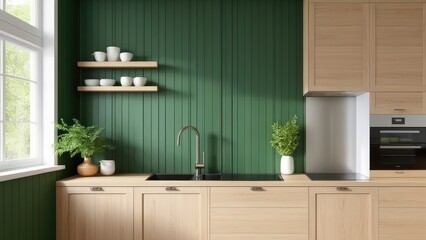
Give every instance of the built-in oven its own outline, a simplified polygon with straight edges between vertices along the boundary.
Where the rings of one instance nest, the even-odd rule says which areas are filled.
[[[422,116],[388,116],[384,115],[375,119],[375,121],[371,120],[370,137],[370,170],[403,170],[426,169],[426,119]]]

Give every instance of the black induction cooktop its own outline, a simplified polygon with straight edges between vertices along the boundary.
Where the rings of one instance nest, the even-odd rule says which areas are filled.
[[[234,174],[236,173],[231,174],[223,173],[222,176],[221,180],[224,181],[283,181],[283,180],[279,174]]]
[[[306,174],[311,180],[316,181],[350,181],[363,180],[367,180],[369,179],[365,176],[361,174],[357,173],[306,173]]]

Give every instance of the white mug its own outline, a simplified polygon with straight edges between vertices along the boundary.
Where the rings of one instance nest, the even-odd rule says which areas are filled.
[[[122,86],[132,86],[133,82],[133,78],[131,77],[123,76],[120,78],[120,82]]]
[[[100,163],[100,171],[102,175],[110,175],[114,174],[115,170],[115,161],[113,160],[101,160]]]
[[[118,61],[120,52],[120,48],[118,47],[113,46],[109,46],[108,48],[107,46],[107,55],[108,61]]]
[[[133,54],[128,52],[121,52],[119,56],[121,61],[123,62],[127,62],[131,61],[132,57],[133,59]]]
[[[136,86],[145,86],[147,81],[147,78],[143,77],[135,77],[133,80],[133,84]]]
[[[92,54],[94,57],[96,61],[101,62],[105,61],[107,56],[107,54],[105,52],[97,51]]]

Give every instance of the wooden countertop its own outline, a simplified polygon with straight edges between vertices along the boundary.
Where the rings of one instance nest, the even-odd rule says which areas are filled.
[[[152,174],[148,173],[143,173],[141,174],[118,174],[111,176],[103,176],[99,175],[91,177],[85,177],[75,176],[60,180],[56,182],[56,186],[62,187],[69,186],[123,186],[141,187],[156,186],[187,186],[191,187],[202,186],[210,187],[221,186],[253,186],[300,187],[329,186],[403,186],[426,186],[426,178],[373,178],[368,180],[354,181],[312,181],[304,174],[282,175],[284,181],[144,181]]]

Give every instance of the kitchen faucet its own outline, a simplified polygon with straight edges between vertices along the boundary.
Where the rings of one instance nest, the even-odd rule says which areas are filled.
[[[195,127],[191,126],[185,126],[180,129],[177,138],[177,146],[181,145],[180,144],[180,141],[181,135],[184,130],[189,129],[194,131],[196,135],[196,153],[195,170],[196,168],[195,180],[200,180],[201,176],[201,169],[205,167],[205,163],[204,152],[202,158],[203,158],[203,162],[201,164],[199,161],[199,148],[200,144],[199,133],[197,129]]]

